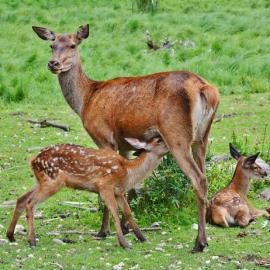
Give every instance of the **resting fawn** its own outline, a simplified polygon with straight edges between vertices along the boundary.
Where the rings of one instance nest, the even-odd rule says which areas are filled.
[[[261,178],[268,176],[266,172],[256,161],[259,153],[248,157],[245,157],[240,154],[232,144],[230,144],[230,152],[232,157],[238,161],[233,177],[229,185],[215,195],[210,202],[207,213],[207,218],[209,222],[223,227],[227,227],[237,225],[245,227],[258,216],[264,216],[269,219],[270,216],[267,210],[260,210],[253,207],[248,201],[247,196],[250,185],[250,179]]]
[[[152,139],[149,143],[141,142],[136,139],[129,138],[125,140],[137,149],[145,149],[140,154],[138,158],[131,160],[127,160],[112,150],[107,148],[96,150],[80,146],[67,144],[51,146],[42,150],[40,154],[33,158],[30,165],[37,180],[37,185],[18,199],[12,221],[7,232],[7,236],[10,241],[15,241],[14,234],[14,230],[19,217],[23,210],[26,209],[26,215],[28,226],[28,232],[29,242],[31,246],[36,246],[35,232],[33,222],[34,212],[36,205],[58,192],[61,188],[66,187],[99,193],[110,211],[112,215],[120,245],[124,248],[130,248],[122,232],[118,215],[118,204],[126,217],[137,238],[141,241],[145,241],[145,238],[132,217],[130,208],[125,197],[125,193],[145,178],[160,162],[164,154],[168,151],[166,146],[162,140],[158,138]]]

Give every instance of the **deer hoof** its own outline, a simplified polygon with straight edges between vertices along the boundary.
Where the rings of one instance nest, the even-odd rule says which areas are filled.
[[[35,241],[29,240],[29,243],[31,248],[35,248],[36,246],[36,241],[34,240]]]
[[[106,238],[110,233],[110,231],[100,231],[97,235],[97,237],[104,238]]]
[[[16,241],[14,237],[14,233],[7,232],[6,237],[7,235],[8,240],[11,242],[15,242]]]
[[[209,245],[208,244],[206,241],[196,241],[196,243],[193,249],[192,248],[192,253],[203,252],[204,248]]]

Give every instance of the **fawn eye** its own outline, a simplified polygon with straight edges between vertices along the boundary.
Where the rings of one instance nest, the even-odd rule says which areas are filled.
[[[73,44],[69,47],[73,49],[77,46],[74,44]]]

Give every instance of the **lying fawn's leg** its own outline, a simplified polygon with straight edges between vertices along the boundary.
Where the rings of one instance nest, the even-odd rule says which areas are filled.
[[[254,207],[249,203],[248,202],[249,212],[250,210],[250,215],[254,218],[258,217],[263,216],[268,219],[270,219],[270,212],[269,212],[266,210],[261,210]]]
[[[131,227],[133,231],[136,236],[141,242],[146,241],[145,237],[144,236],[137,225],[133,219],[132,215],[131,210],[127,201],[124,195],[121,195],[117,197],[117,200],[123,212]]]
[[[221,226],[226,228],[230,226],[229,225],[226,219],[226,209],[219,207],[213,207],[212,210],[212,219],[214,224]]]
[[[108,190],[110,189],[104,190],[103,188],[103,191],[100,191],[100,194],[103,199],[104,199],[105,203],[112,215],[116,230],[118,238],[119,243],[123,248],[128,249],[131,247],[125,239],[121,228],[120,221],[118,214],[117,203],[115,197],[114,192],[112,189]]]
[[[27,202],[31,197],[35,189],[35,188],[27,192],[23,195],[17,199],[16,208],[15,208],[12,220],[8,228],[6,235],[9,240],[9,241],[14,242],[15,240],[14,235],[14,231],[18,220],[20,216],[26,207]]]
[[[242,209],[238,211],[235,217],[236,223],[241,227],[245,227],[249,225],[250,221],[252,218],[249,213],[247,209]]]

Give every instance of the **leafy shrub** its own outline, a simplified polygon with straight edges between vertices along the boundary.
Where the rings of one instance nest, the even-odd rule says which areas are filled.
[[[172,209],[188,206],[193,199],[194,201],[194,195],[192,194],[191,183],[184,175],[179,168],[171,154],[165,156],[162,162],[159,166],[148,179],[144,182],[144,186],[141,194],[136,200],[132,202],[133,209],[140,214],[149,215],[159,217],[161,217],[171,212]]]

